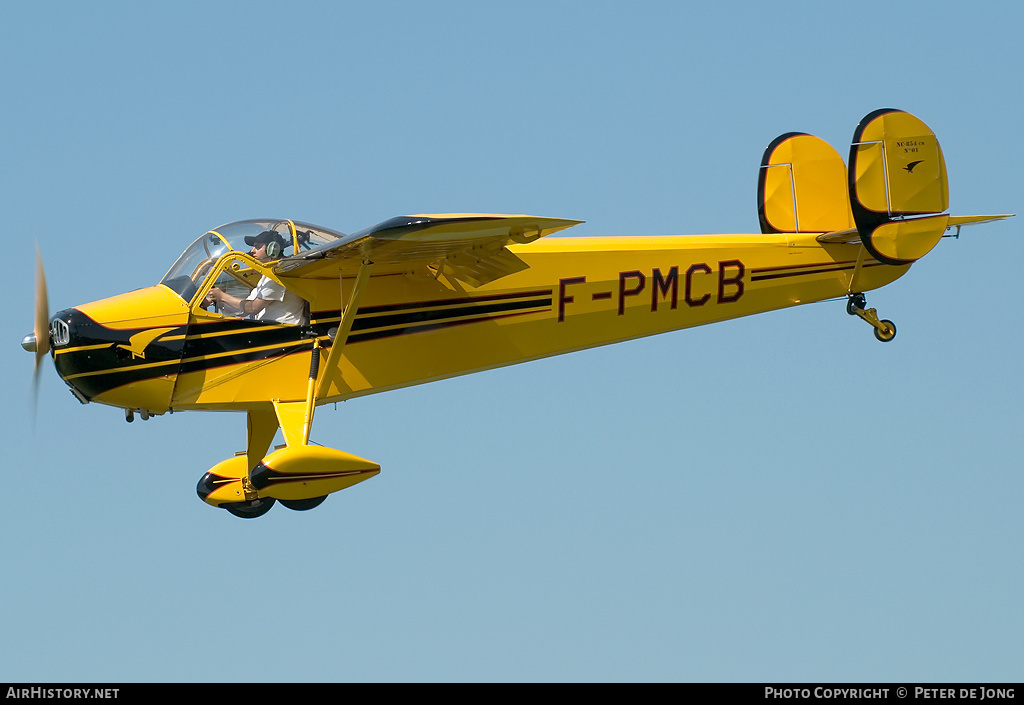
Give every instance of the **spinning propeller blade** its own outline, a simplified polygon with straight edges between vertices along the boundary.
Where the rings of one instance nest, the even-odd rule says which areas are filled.
[[[34,370],[34,397],[38,396],[38,389],[41,361],[49,352],[49,318],[47,290],[43,263],[40,251],[37,244],[35,307],[34,326],[33,332],[34,338],[35,365]]]

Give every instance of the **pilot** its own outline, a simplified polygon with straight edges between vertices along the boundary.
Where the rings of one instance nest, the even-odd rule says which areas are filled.
[[[238,315],[262,321],[274,321],[279,323],[297,325],[305,323],[305,301],[298,295],[264,275],[246,299],[233,296],[216,287],[212,288],[205,299],[206,305],[217,304],[218,308],[227,311],[233,311]],[[266,230],[255,236],[247,236],[244,242],[252,247],[249,254],[261,263],[268,263],[281,257],[286,243],[279,233],[273,230]]]

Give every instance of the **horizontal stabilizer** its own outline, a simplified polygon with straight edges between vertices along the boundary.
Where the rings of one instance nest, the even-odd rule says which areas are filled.
[[[895,220],[879,225],[872,231],[871,238],[872,248],[877,252],[876,259],[887,261],[906,263],[913,262],[930,252],[943,236],[949,219],[948,214],[904,220]]]
[[[952,237],[958,237],[960,227],[967,225],[974,225],[994,222],[1008,218],[1013,217],[1013,214],[1002,214],[998,215],[958,216],[948,216],[945,228],[946,233],[955,228],[956,232]],[[860,234],[856,228],[825,233],[816,238],[818,242],[838,244],[849,244],[860,242]]]
[[[850,244],[860,242],[861,240],[859,232],[856,228],[846,229],[847,230],[829,232],[818,236],[816,240],[823,243],[844,244]]]
[[[961,226],[968,225],[982,224],[1014,217],[1013,214],[1002,214],[998,215],[959,216],[950,216],[947,229],[956,227],[958,231]]]

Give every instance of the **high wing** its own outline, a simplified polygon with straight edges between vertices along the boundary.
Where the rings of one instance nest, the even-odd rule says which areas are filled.
[[[475,287],[527,268],[527,264],[508,249],[508,243],[525,244],[583,221],[518,215],[476,214],[422,214],[396,217],[313,249],[280,260],[274,265],[273,272],[281,277],[323,279],[356,276],[363,262],[373,262],[375,272],[408,270],[431,265]]]

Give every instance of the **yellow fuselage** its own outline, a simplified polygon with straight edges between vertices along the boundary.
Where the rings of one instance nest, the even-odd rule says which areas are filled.
[[[372,272],[338,363],[320,368],[318,403],[330,402],[636,338],[880,288],[904,274],[910,266],[883,265],[867,257],[857,269],[861,244],[822,244],[811,234],[591,238],[551,237],[509,248],[530,267],[474,289],[432,269]],[[305,400],[314,339],[327,348],[353,286],[354,279],[308,279],[292,282],[282,276],[282,282],[296,284],[310,304],[310,326],[302,327],[249,321],[204,311],[198,297],[187,303],[163,285],[74,308],[79,318],[69,317],[72,341],[53,350],[57,368],[71,387],[88,400],[160,414],[168,410],[263,410],[272,403]]]

